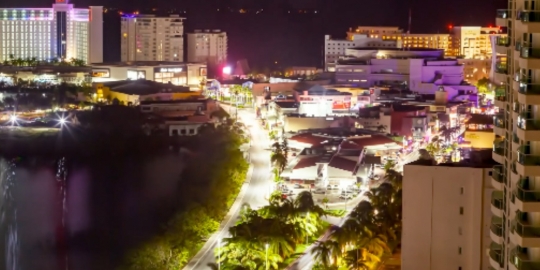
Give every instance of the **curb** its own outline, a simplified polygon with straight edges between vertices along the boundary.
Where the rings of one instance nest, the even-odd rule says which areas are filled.
[[[195,256],[194,255],[182,270],[192,270],[196,268],[199,264],[201,259],[212,249],[212,247],[217,241],[223,233],[223,229],[232,221],[233,214],[237,212],[242,205],[241,204],[250,184],[253,171],[253,164],[250,164],[246,176],[246,180],[242,186],[235,200],[227,213],[220,224],[219,229],[210,237],[199,251]]]

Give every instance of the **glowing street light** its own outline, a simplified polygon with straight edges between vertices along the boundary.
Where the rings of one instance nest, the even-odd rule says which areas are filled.
[[[218,270],[220,270],[221,262],[221,239],[218,239]]]
[[[18,118],[15,114],[14,114],[10,116],[10,122],[14,123],[17,122]]]
[[[268,252],[269,244],[267,243],[265,244],[266,254],[266,270],[268,270]]]

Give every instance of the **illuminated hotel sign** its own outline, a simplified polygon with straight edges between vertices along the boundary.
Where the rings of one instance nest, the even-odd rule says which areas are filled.
[[[183,69],[181,68],[161,68],[160,67],[159,72],[166,73],[164,72],[174,73],[178,73],[182,72]]]

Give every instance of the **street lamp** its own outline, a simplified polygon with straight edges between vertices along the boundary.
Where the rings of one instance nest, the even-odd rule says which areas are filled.
[[[218,239],[218,270],[220,270],[221,262],[221,250],[220,252],[221,244],[221,239]]]
[[[308,243],[308,235],[306,232],[306,246]],[[310,220],[309,219],[309,210],[307,213],[306,219]]]
[[[265,244],[266,254],[266,270],[268,270],[268,252],[269,244],[267,243]]]

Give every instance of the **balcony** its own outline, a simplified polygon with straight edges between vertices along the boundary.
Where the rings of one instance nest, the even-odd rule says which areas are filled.
[[[493,144],[493,149],[492,158],[497,162],[501,164],[504,164],[505,156],[505,148],[503,142],[497,141],[496,140]]]
[[[528,141],[535,141],[540,140],[540,119],[536,119],[530,118],[532,114],[528,112],[524,112],[518,116],[516,124],[517,128],[516,132],[518,136],[521,140]]]
[[[491,209],[492,213],[496,216],[501,217],[503,216],[504,206],[504,195],[502,191],[493,191],[491,195]]]
[[[507,25],[507,19],[511,18],[510,17],[510,14],[509,10],[505,9],[498,9],[496,15],[496,25],[499,26],[506,27]]]
[[[515,198],[514,203],[520,211],[527,212],[540,212],[540,190],[532,190],[529,186],[529,180],[527,177],[520,179],[514,191]]]
[[[495,77],[495,81],[500,82],[506,82],[506,77],[508,73],[508,71],[507,64],[502,62],[497,62],[495,66],[495,71],[494,75]]]
[[[501,165],[497,165],[493,167],[492,172],[492,185],[495,189],[499,190],[503,190],[505,181],[505,168]]]
[[[494,105],[497,107],[504,109],[507,100],[506,95],[506,87],[503,85],[499,86],[497,86],[494,91],[495,96],[494,99]]]
[[[521,252],[520,252],[517,247],[510,252],[509,261],[510,265],[510,269],[525,270],[529,270],[540,269],[540,261],[536,260],[532,260],[527,253]]]
[[[540,84],[534,83],[519,82],[518,95],[518,101],[523,104],[540,105]]]
[[[495,42],[495,49],[497,53],[501,54],[505,54],[509,53],[507,51],[510,44],[510,38],[507,36],[497,36]]]
[[[516,171],[521,175],[540,176],[540,155],[530,154],[530,147],[526,146],[522,146],[518,149],[517,154]],[[492,155],[495,156],[495,154]],[[518,131],[519,133],[519,128]]]
[[[504,116],[504,114],[498,114],[493,116],[494,124],[494,133],[500,136],[504,136],[505,132],[506,122]]]
[[[518,11],[518,15],[516,25],[516,29],[527,33],[536,33],[540,31],[540,11],[522,10],[523,11]]]
[[[540,246],[540,225],[533,225],[526,221],[525,221],[518,217],[512,222],[512,232],[513,232],[510,236],[512,243],[523,247],[536,247]]]
[[[503,223],[503,219],[500,217],[493,216],[491,219],[490,230],[490,236],[493,242],[497,243],[498,244],[502,244],[503,242],[504,234]]]
[[[519,63],[521,68],[528,69],[539,69],[540,67],[540,48],[535,48],[528,46],[523,45],[520,52],[520,56]]]
[[[489,253],[488,251],[490,264],[494,269],[502,269],[504,266],[504,256],[503,249],[502,245],[493,242],[490,244]]]
[[[521,108],[520,110],[520,105],[517,101],[513,101],[511,105],[512,105],[511,112],[512,110],[512,118],[514,122],[517,122],[517,119],[520,114]]]

